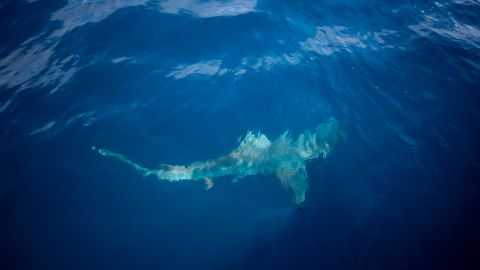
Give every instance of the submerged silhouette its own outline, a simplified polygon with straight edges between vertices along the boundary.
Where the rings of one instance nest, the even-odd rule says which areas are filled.
[[[313,130],[302,132],[295,141],[287,131],[275,140],[270,141],[265,134],[248,132],[246,136],[240,141],[239,146],[229,153],[216,159],[200,162],[195,162],[188,165],[173,165],[163,164],[155,169],[150,169],[132,161],[120,154],[105,149],[91,148],[103,156],[116,159],[126,163],[144,176],[155,175],[160,179],[169,181],[204,180],[207,189],[211,188],[215,177],[233,175],[235,181],[246,176],[258,174],[275,174],[284,186],[292,190],[294,195],[294,202],[300,206],[305,200],[305,193],[308,186],[308,177],[305,165],[306,162],[321,157],[326,158],[340,137],[344,137],[344,130],[336,119],[332,118],[327,122],[320,124]]]

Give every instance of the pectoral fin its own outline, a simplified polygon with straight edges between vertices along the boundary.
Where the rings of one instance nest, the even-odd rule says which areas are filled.
[[[210,178],[205,178],[204,182],[205,184],[205,188],[207,191],[211,189],[213,187],[214,183],[212,179]]]
[[[276,170],[276,175],[284,186],[291,189],[294,194],[294,201],[297,205],[301,205],[305,200],[305,193],[308,186],[308,177],[306,169],[304,164],[302,163],[291,162],[283,165]]]

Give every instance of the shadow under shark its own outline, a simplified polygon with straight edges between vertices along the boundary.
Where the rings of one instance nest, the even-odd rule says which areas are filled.
[[[308,177],[305,164],[320,157],[326,158],[333,149],[339,138],[345,136],[343,127],[335,118],[331,118],[328,122],[320,124],[313,130],[308,130],[300,134],[295,141],[287,130],[279,137],[271,142],[265,134],[248,132],[242,140],[239,139],[239,146],[229,153],[216,159],[192,163],[188,165],[175,165],[163,164],[154,169],[147,168],[130,160],[121,154],[94,147],[91,148],[103,156],[119,160],[127,164],[144,176],[154,175],[162,180],[171,181],[204,180],[208,190],[212,187],[214,178],[222,176],[233,176],[235,182],[244,177],[259,174],[275,174],[285,188],[292,190],[294,196],[293,201],[300,206],[305,200],[305,194],[308,187]]]

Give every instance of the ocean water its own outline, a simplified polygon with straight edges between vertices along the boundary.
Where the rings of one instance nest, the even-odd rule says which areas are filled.
[[[476,0],[423,1],[327,0],[242,0],[122,0],[110,1],[2,0],[0,10],[0,269],[480,269],[480,2]],[[153,176],[143,177],[123,163],[103,157],[90,148],[94,146],[109,149],[153,169],[160,164],[184,164],[216,158],[230,152],[248,131],[261,132],[273,140],[289,129],[293,137],[333,117],[344,123],[347,135],[334,146],[327,158],[311,160],[306,165],[310,185],[302,208],[293,203],[291,192],[283,188],[274,174],[256,174],[232,183],[232,176],[214,178],[214,186],[206,192],[202,181],[162,181]]]

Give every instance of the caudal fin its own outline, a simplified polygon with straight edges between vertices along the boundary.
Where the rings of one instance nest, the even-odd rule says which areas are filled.
[[[144,176],[147,176],[155,173],[155,171],[151,169],[145,167],[140,164],[134,162],[124,156],[124,155],[110,151],[106,149],[103,149],[92,146],[91,148],[92,150],[97,152],[101,155],[106,157],[109,158],[115,159],[125,163]]]

